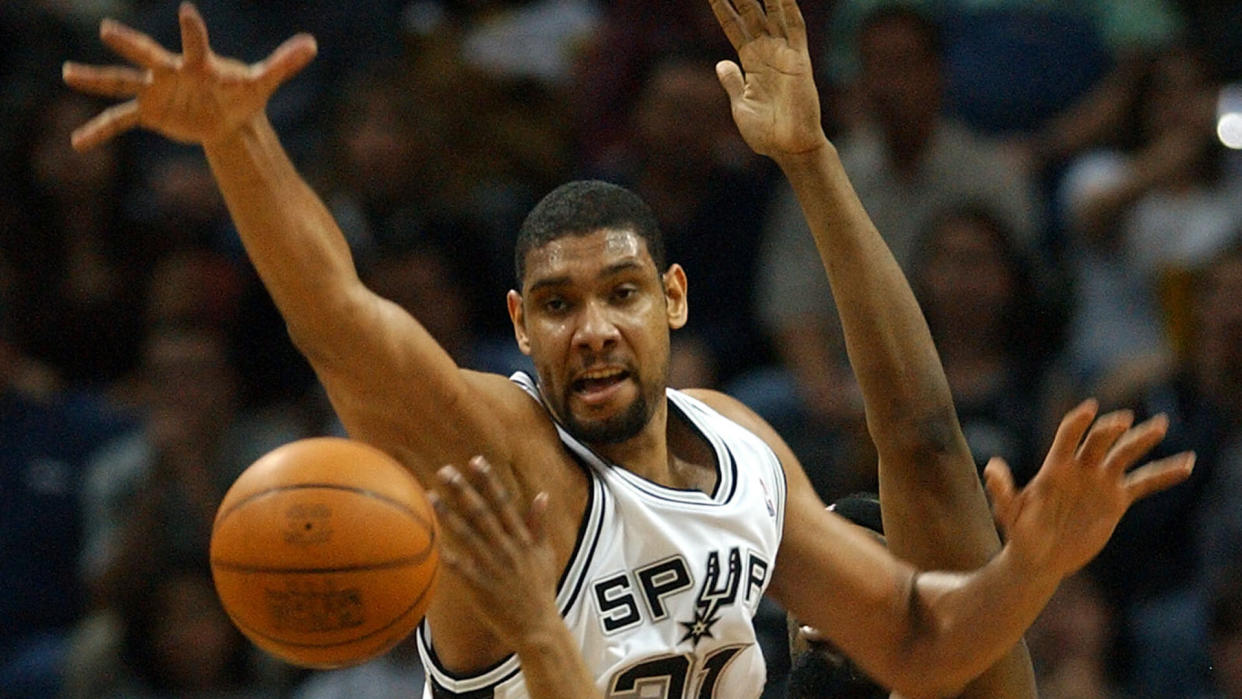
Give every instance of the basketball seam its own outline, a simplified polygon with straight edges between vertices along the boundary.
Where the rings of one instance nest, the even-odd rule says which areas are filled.
[[[342,566],[310,568],[265,566],[250,565],[217,559],[212,559],[211,564],[214,568],[240,573],[278,573],[301,574],[319,574],[353,572],[369,570],[380,570],[396,568],[420,564],[426,560],[434,549],[434,535],[425,550],[414,555],[377,563],[358,564]]]
[[[287,491],[317,489],[335,490],[355,493],[381,501],[407,513],[420,524],[429,528],[431,523],[418,512],[411,508],[405,503],[379,492],[363,488],[332,483],[302,483],[269,488],[253,493],[232,504],[228,509],[220,511],[213,525],[213,532],[230,514],[254,500],[268,495]]]

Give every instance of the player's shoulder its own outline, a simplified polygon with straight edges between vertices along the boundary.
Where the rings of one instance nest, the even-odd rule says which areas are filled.
[[[753,410],[738,399],[716,390],[700,388],[682,389],[682,393],[703,403],[725,417],[753,431],[759,432],[754,427],[761,427],[771,430],[770,426]]]
[[[703,403],[723,416],[753,433],[769,445],[784,464],[796,463],[792,452],[774,428],[756,412],[740,400],[719,391],[708,389],[697,388],[681,390],[683,393]]]

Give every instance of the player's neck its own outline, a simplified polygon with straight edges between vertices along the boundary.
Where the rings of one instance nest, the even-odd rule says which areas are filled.
[[[710,493],[714,490],[717,473],[714,449],[683,419],[676,416],[670,417],[667,399],[661,402],[652,418],[640,433],[626,442],[592,446],[601,456],[648,480],[670,488],[695,489]]]
[[[638,434],[623,442],[590,445],[596,452],[611,462],[623,466],[628,470],[648,480],[673,487],[668,444],[668,400],[662,396],[660,402],[649,421]]]

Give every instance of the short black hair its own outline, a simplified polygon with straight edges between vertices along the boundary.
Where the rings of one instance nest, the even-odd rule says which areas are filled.
[[[605,228],[630,230],[645,241],[650,255],[659,273],[665,272],[665,256],[663,240],[653,211],[639,196],[622,186],[598,180],[581,180],[567,183],[551,191],[529,212],[520,229],[515,246],[515,268],[516,282],[520,289],[524,279],[526,257],[531,250],[568,235],[583,236]]]
[[[859,492],[837,499],[831,504],[829,509],[841,515],[853,523],[868,529],[882,536],[884,535],[880,502],[877,494],[870,492]]]

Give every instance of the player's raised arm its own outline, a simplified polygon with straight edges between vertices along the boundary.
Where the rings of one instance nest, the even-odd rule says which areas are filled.
[[[918,567],[975,568],[987,560],[998,544],[966,445],[958,427],[948,386],[924,321],[902,273],[854,193],[834,149],[823,133],[802,18],[794,0],[711,0],[716,16],[738,53],[740,64],[724,61],[717,67],[741,134],[754,151],[773,157],[789,178],[803,208],[836,296],[851,360],[865,397],[869,426],[881,455],[881,495],[886,499],[886,527],[893,522],[890,544],[899,555],[917,558]],[[803,621],[823,620],[828,634],[840,633],[839,644],[880,679],[907,693],[954,691],[1010,651],[1064,573],[1087,560],[1108,537],[1095,538],[1095,549],[1068,567],[1049,550],[1027,556],[1035,537],[1007,546],[992,562],[972,575],[918,574],[900,564],[886,571],[871,569],[876,548],[866,543],[825,544],[824,528],[838,529],[796,473],[792,474],[785,536],[772,590]],[[1093,508],[1079,497],[1097,486],[1116,504],[1146,490],[1116,476],[1115,463],[1131,464],[1163,434],[1163,424],[1145,424],[1130,432],[1115,416],[1102,420],[1090,441],[1108,446],[1083,458],[1088,471],[1114,471],[1115,482],[1065,480],[1053,500],[1081,505],[1083,516],[1110,530],[1125,509]],[[1030,672],[1020,649],[981,692],[990,696],[1024,696],[1032,693]],[[1184,458],[1144,471],[1134,479],[1162,488],[1185,476],[1190,463]],[[850,590],[858,607],[844,615],[823,600],[822,589]],[[1081,438],[1094,417],[1094,407],[1071,414],[1069,431]],[[1051,520],[1041,520],[1045,541],[1077,535]],[[1053,454],[1045,471],[1066,475],[1075,455]],[[931,512],[925,533],[910,529],[912,512]],[[1000,499],[1014,496],[1004,477],[993,478]],[[1099,467],[1115,441],[1120,445],[1110,468]],[[955,654],[968,645],[973,656]]]
[[[485,394],[505,391],[474,391],[471,386],[493,378],[461,372],[425,330],[404,311],[367,290],[359,280],[346,241],[327,209],[292,166],[264,112],[268,98],[278,87],[308,64],[317,51],[310,35],[296,35],[259,63],[249,65],[212,53],[203,19],[191,4],[180,5],[182,54],[171,53],[146,35],[108,19],[101,24],[101,40],[132,65],[102,67],[65,63],[64,80],[71,86],[87,93],[128,100],[106,110],[73,133],[73,146],[84,150],[131,128],[144,127],[179,142],[201,144],[249,256],[283,316],[298,347],[309,357],[350,434],[397,453],[427,481],[432,461],[422,468],[423,456],[466,459],[473,453],[464,442],[498,448],[502,441],[486,433],[498,421]]]
[[[879,483],[887,544],[895,555],[923,569],[969,570],[983,565],[1001,547],[969,448],[958,424],[948,383],[925,321],[904,274],[855,195],[821,126],[818,95],[813,81],[805,31],[796,3],[772,1],[765,10],[752,0],[731,5],[721,0],[713,3],[718,18],[737,49],[741,66],[725,62],[718,69],[740,131],[754,149],[774,158],[784,169],[801,203],[825,267],[841,319],[847,350],[865,402],[868,426],[879,455]],[[1035,695],[1034,678],[1024,644],[1018,644],[1007,658],[967,688],[965,696],[1018,697]]]

